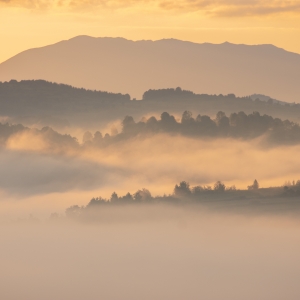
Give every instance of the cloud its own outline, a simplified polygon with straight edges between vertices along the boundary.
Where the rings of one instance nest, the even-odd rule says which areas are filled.
[[[0,0],[0,4],[10,6],[22,7],[32,9],[57,9],[70,8],[68,9],[77,8],[101,8],[114,9],[130,7],[143,5],[149,3],[155,3],[155,0],[145,0],[143,1],[133,0],[84,0],[32,0]]]
[[[77,157],[71,157],[51,155],[44,155],[35,153],[1,150],[0,162],[2,167],[0,173],[0,189],[6,193],[20,197],[24,197],[37,194],[45,194],[57,192],[59,193],[71,190],[87,190],[101,187],[108,180],[108,174],[115,172],[113,168],[83,160]]]
[[[179,14],[188,13],[202,13],[209,16],[226,17],[257,16],[263,15],[286,14],[296,14],[300,13],[300,1],[298,0],[291,1],[285,0],[269,0],[265,1],[261,0],[246,0],[242,1],[236,0],[217,0],[213,1],[201,0],[179,0],[175,1],[163,0],[57,0],[53,1],[47,0],[0,0],[0,5],[20,7],[31,9],[68,10],[95,10],[99,9],[103,10],[107,9],[111,10],[134,9],[138,11],[148,11],[149,9],[162,12],[173,11]]]
[[[171,10],[181,10],[189,12],[203,12],[208,15],[212,16],[231,17],[262,15],[276,14],[283,13],[300,13],[300,1],[277,1],[269,0],[265,1],[261,0],[247,0],[243,1],[235,0],[230,0],[208,1],[203,0],[199,1],[195,0],[181,0],[177,1],[160,1],[159,5],[162,9]]]
[[[148,188],[154,195],[172,192],[174,184],[186,179],[192,185],[210,185],[219,180],[224,181],[226,185],[236,184],[239,188],[244,188],[257,178],[262,186],[281,185],[287,180],[300,179],[299,171],[300,159],[296,159],[300,146],[279,147],[267,149],[258,147],[259,142],[254,141],[248,142],[228,139],[206,140],[198,140],[177,136],[158,135],[144,139],[139,138],[117,143],[102,149],[92,148],[81,149],[76,155],[66,152],[62,154],[52,148],[44,149],[29,149],[22,141],[17,148],[11,148],[2,151],[0,162],[2,167],[0,171],[0,189],[8,193],[21,195],[36,194],[43,194],[76,190],[90,190],[102,189],[101,196],[108,197],[114,191],[123,194],[127,192],[134,192],[140,188]],[[95,196],[99,196],[98,192]]]

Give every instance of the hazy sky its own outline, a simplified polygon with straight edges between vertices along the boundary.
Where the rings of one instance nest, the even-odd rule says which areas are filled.
[[[147,39],[175,38],[199,42],[207,42],[220,43],[226,41],[237,43],[255,44],[270,43],[294,52],[300,53],[300,1],[262,0],[217,0],[213,1],[195,0],[67,0],[0,0],[0,62],[23,50],[56,42],[60,40],[83,34],[95,36],[119,36],[134,40]]]

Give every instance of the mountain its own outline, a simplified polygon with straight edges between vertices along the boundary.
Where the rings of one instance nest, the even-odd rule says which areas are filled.
[[[184,89],[203,94],[228,94],[233,93],[239,96],[258,94],[268,95],[272,98],[290,102],[300,102],[300,55],[286,51],[271,45],[237,45],[228,43],[218,44],[201,44],[171,39],[167,39],[155,41],[132,41],[121,38],[95,38],[87,36],[80,36],[40,48],[30,49],[19,54],[0,64],[0,81],[32,79],[42,79],[89,89],[103,90],[116,93],[128,94],[136,98],[141,98],[144,91],[151,89],[157,89],[180,86]]]

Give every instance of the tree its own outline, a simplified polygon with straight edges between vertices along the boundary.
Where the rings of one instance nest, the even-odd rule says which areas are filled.
[[[192,113],[189,111],[184,111],[184,114],[183,112],[181,121],[182,125],[184,123],[188,123],[192,118]]]
[[[190,195],[191,195],[190,185],[186,181],[182,181],[178,186],[176,183],[174,190],[174,195],[178,197],[186,197]]]
[[[255,179],[252,185],[248,186],[248,190],[255,190],[259,189],[259,184],[257,180]]]
[[[81,213],[82,209],[82,208],[77,205],[74,205],[66,209],[66,213],[65,211],[67,217],[79,217]]]
[[[86,131],[83,136],[83,143],[91,142],[93,139],[93,135],[88,131]]]
[[[128,192],[126,195],[121,198],[118,199],[121,199],[121,203],[129,203],[133,201],[133,199],[132,195]]]
[[[104,204],[108,203],[107,202],[107,200],[101,197],[96,197],[98,198],[92,198],[89,203],[88,202],[87,208],[89,207],[93,207],[98,206]]]
[[[226,118],[226,114],[224,112],[220,111],[216,114],[216,122],[218,126],[220,126],[220,122],[225,116]]]
[[[93,142],[98,143],[96,144],[100,144],[102,142],[103,138],[102,133],[100,131],[96,131],[94,135]]]
[[[161,114],[161,118],[160,122],[163,130],[168,131],[176,131],[177,128],[178,130],[178,125],[177,121],[176,121],[174,116],[169,114],[170,113],[164,112]]]
[[[119,198],[116,192],[113,192],[110,199],[111,202],[114,203],[118,202]]]
[[[230,123],[229,119],[225,114],[224,112],[220,111],[219,111],[216,116],[216,120],[215,120],[217,125],[219,129],[219,133],[222,135],[227,135],[229,131],[230,127]]]
[[[236,191],[236,186],[234,185],[231,186],[226,188],[227,191]]]
[[[133,196],[134,200],[137,202],[146,202],[151,200],[152,198],[150,191],[144,188],[142,190],[138,190]]]
[[[196,195],[197,194],[202,193],[204,190],[205,189],[201,186],[196,186],[192,188],[192,193]]]
[[[217,181],[214,185],[214,190],[220,192],[224,192],[226,187],[225,184],[224,185],[221,181]]]
[[[132,116],[126,116],[122,122],[123,131],[126,132],[124,131],[130,130],[133,126],[134,128],[135,122]]]

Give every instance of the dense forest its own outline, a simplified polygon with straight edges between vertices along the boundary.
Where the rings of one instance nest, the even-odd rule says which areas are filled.
[[[190,187],[189,183],[185,181],[176,184],[172,194],[165,194],[162,196],[152,196],[151,192],[144,188],[139,190],[132,194],[128,192],[126,195],[120,196],[114,191],[110,198],[98,197],[92,198],[86,206],[73,205],[66,209],[66,215],[69,217],[77,217],[96,210],[103,207],[118,205],[135,204],[157,204],[161,203],[170,204],[200,204],[226,206],[230,209],[232,205],[236,206],[241,205],[248,209],[250,203],[250,206],[264,204],[258,208],[266,209],[266,205],[280,208],[285,205],[289,210],[291,204],[293,208],[300,209],[300,180],[287,183],[283,186],[278,187],[260,188],[258,181],[255,179],[253,183],[243,190],[236,189],[235,185],[227,187],[223,182],[218,181],[212,186],[199,186]],[[262,202],[254,202],[257,200]]]
[[[200,111],[204,114],[211,116],[217,111],[221,110],[228,114],[237,111],[243,111],[247,114],[257,111],[261,114],[268,114],[275,118],[288,119],[295,121],[300,121],[300,104],[280,102],[264,96],[255,98],[255,96],[237,97],[233,94],[225,95],[216,95],[198,94],[178,88],[174,88],[146,91],[141,100],[132,99],[128,94],[124,95],[98,91],[85,90],[62,84],[52,83],[41,80],[0,82],[0,116],[7,117],[15,123],[21,123],[27,126],[38,124],[42,127],[49,126],[56,128],[67,127],[77,127],[94,129],[107,123],[123,118],[126,114],[138,119],[145,115],[156,114],[166,111],[172,114],[180,114],[186,110],[196,113]]]
[[[77,139],[67,134],[61,134],[49,127],[45,127],[41,129],[37,129],[33,128],[33,129],[26,127],[20,124],[16,125],[11,125],[7,123],[3,124],[0,123],[0,146],[5,146],[9,139],[13,137],[18,137],[18,135],[24,134],[26,141],[29,144],[34,141],[30,140],[35,137],[39,137],[48,143],[49,146],[53,148],[54,146],[58,149],[64,149],[65,147],[70,148],[77,148],[79,145]]]
[[[234,94],[222,95],[223,94],[218,95],[198,94],[193,93],[192,91],[184,90],[183,90],[179,87],[175,88],[177,89],[172,88],[166,89],[153,90],[151,89],[147,91],[143,94],[143,96],[142,100],[151,101],[175,101],[194,100],[198,100],[198,101],[218,99],[221,100],[233,100],[237,98]],[[249,97],[239,97],[239,99],[247,100],[252,99]]]
[[[116,131],[111,137],[108,133],[103,137],[100,132],[96,132],[93,138],[88,132],[85,140],[100,145],[104,145],[113,142],[138,136],[146,136],[161,133],[165,133],[173,135],[180,135],[197,138],[221,138],[253,139],[265,135],[266,141],[278,144],[296,144],[300,142],[300,129],[299,124],[287,120],[283,120],[266,115],[261,115],[257,112],[248,115],[243,112],[233,113],[228,117],[224,112],[219,111],[213,120],[208,116],[199,114],[194,119],[191,112],[186,111],[182,115],[181,120],[177,121],[175,117],[166,112],[162,113],[159,120],[153,116],[147,119],[145,118],[136,123],[133,118],[129,116],[125,117],[122,123],[122,132],[118,135]]]
[[[175,117],[166,112],[162,113],[160,119],[154,117],[144,118],[140,122],[135,122],[131,116],[126,116],[123,120],[120,134],[114,126],[109,133],[102,134],[99,130],[93,134],[87,130],[83,136],[82,143],[75,138],[67,134],[61,134],[49,127],[44,127],[41,129],[31,129],[22,125],[0,124],[0,145],[4,146],[9,138],[19,133],[31,133],[27,138],[29,143],[33,134],[39,136],[50,143],[63,147],[67,146],[72,148],[85,147],[104,147],[134,138],[147,138],[157,134],[178,135],[199,139],[228,138],[249,140],[262,137],[261,141],[273,145],[294,145],[300,143],[300,128],[299,124],[287,120],[283,120],[266,115],[261,115],[257,112],[248,115],[243,112],[233,113],[228,117],[224,112],[218,112],[213,120],[208,116],[199,114],[195,119],[190,111],[185,111],[182,115],[181,120],[177,121]]]
[[[0,105],[1,111],[7,112],[20,109],[21,110],[28,108],[34,108],[42,110],[45,109],[55,110],[62,109],[68,110],[83,109],[86,107],[92,107],[96,109],[102,107],[106,107],[113,103],[119,103],[131,101],[129,95],[116,94],[100,91],[95,91],[77,88],[68,85],[53,83],[42,80],[19,81],[12,80],[8,82],[0,82]]]

